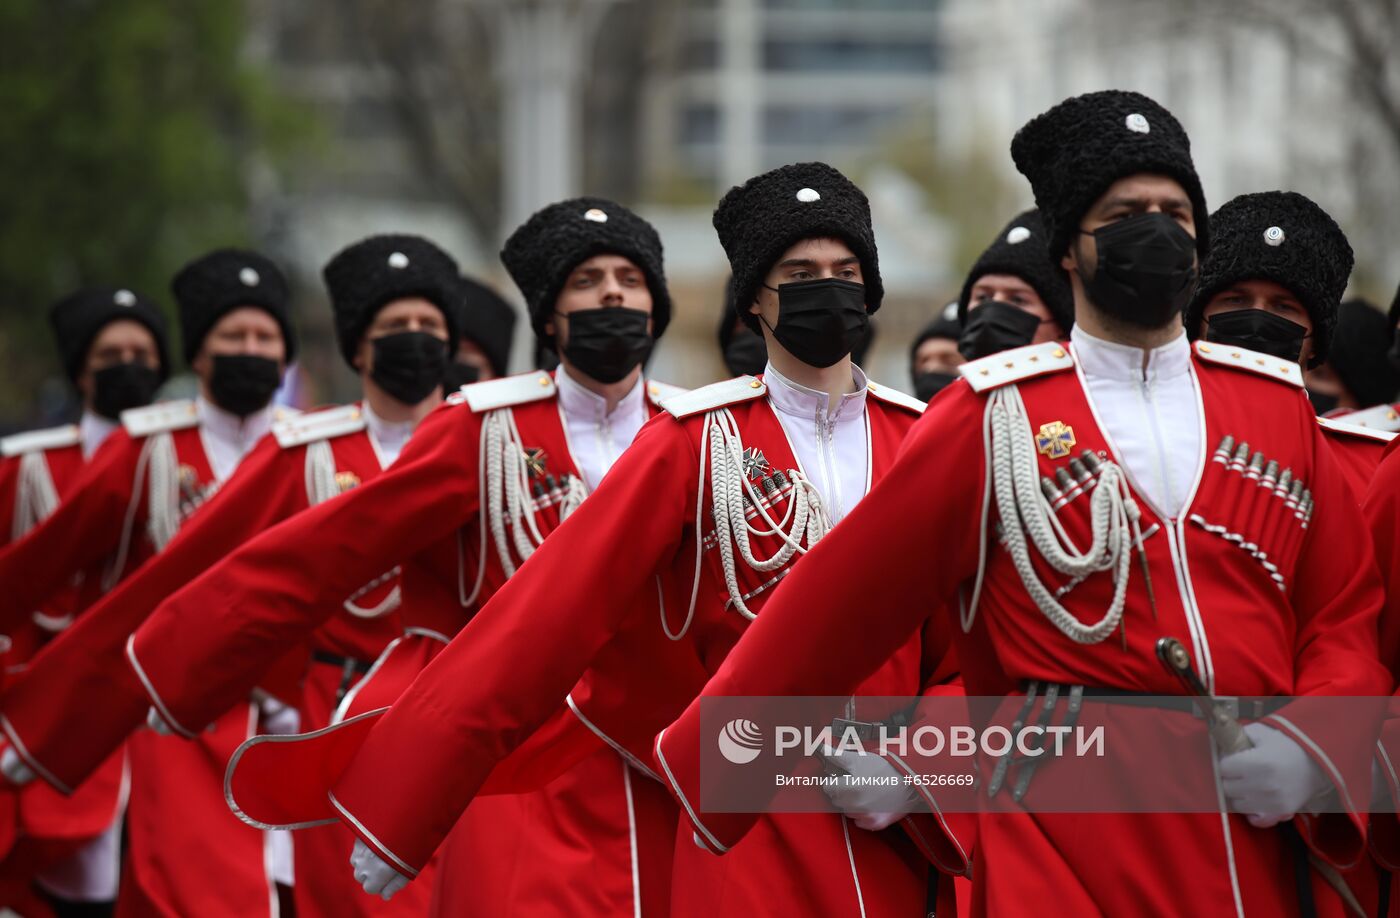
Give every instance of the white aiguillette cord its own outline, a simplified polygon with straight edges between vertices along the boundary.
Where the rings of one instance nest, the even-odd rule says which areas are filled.
[[[1131,495],[1122,468],[1105,458],[1090,504],[1091,542],[1086,550],[1079,550],[1062,527],[1041,487],[1032,431],[1018,387],[1012,384],[995,390],[988,400],[984,421],[984,442],[988,459],[988,486],[993,489],[1007,549],[1021,581],[1039,608],[1062,633],[1080,645],[1104,641],[1118,628],[1124,612],[1133,546],[1141,541],[1140,510]],[[1112,571],[1115,592],[1106,614],[1094,625],[1085,625],[1059,603],[1042,582],[1031,561],[1027,537],[1051,568],[1072,578],[1083,578],[1096,572]],[[982,557],[970,608],[963,614],[963,628],[969,630],[975,615],[985,570],[985,514],[984,510]]]
[[[707,413],[700,445],[695,522],[696,559],[688,613],[679,632],[671,631],[662,605],[661,624],[669,640],[680,640],[687,632],[694,615],[701,574],[705,486],[708,460],[712,510],[720,559],[730,599],[737,611],[750,621],[757,617],[744,602],[744,595],[738,583],[735,550],[751,569],[762,572],[777,570],[818,542],[832,528],[817,490],[800,471],[790,470],[785,474],[793,486],[787,508],[777,521],[767,511],[764,496],[757,491],[743,469],[744,446],[734,417],[727,408]],[[750,538],[770,536],[781,538],[783,545],[771,558],[759,559],[753,554]],[[748,523],[745,493],[767,528],[760,528]]]

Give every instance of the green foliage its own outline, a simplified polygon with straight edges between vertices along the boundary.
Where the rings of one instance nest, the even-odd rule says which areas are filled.
[[[246,57],[243,0],[0,0],[0,217],[0,355],[7,369],[0,377],[0,417],[18,418],[29,403],[38,381],[54,368],[44,312],[55,298],[84,283],[133,286],[168,304],[169,277],[180,264],[209,246],[246,243],[250,232],[245,174],[261,158],[281,155],[312,135],[300,107],[278,97]]]

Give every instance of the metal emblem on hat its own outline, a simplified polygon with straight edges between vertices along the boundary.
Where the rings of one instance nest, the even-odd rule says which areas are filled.
[[[239,272],[238,277],[241,283],[249,287],[254,287],[258,285],[260,281],[260,277],[257,271],[251,267],[244,267]]]
[[[395,251],[388,256],[387,263],[390,268],[400,270],[408,267],[410,262],[408,257],[402,252]]]
[[[804,187],[796,192],[795,196],[798,201],[804,203],[810,203],[815,202],[821,199],[821,195],[816,190],[809,187]]]
[[[750,447],[745,449],[742,455],[742,467],[745,477],[751,480],[755,480],[767,476],[772,467],[762,452],[756,448]]]
[[[1008,232],[1006,238],[1007,243],[1012,244],[1018,244],[1030,238],[1031,234],[1030,230],[1021,226],[1014,226]]]
[[[526,465],[530,475],[539,479],[545,475],[547,459],[547,452],[541,448],[526,448],[525,453]]]
[[[592,222],[605,223],[608,221],[608,214],[604,211],[598,208],[591,208],[583,214],[584,219]]]
[[[1126,116],[1125,122],[1127,129],[1133,132],[1145,134],[1150,133],[1150,126],[1145,116],[1139,113],[1132,113]]]
[[[1263,235],[1266,243],[1271,246],[1280,246],[1286,239],[1286,235],[1283,229],[1278,226],[1271,226],[1265,230]]]
[[[1069,455],[1072,449],[1076,444],[1073,428],[1057,420],[1042,425],[1036,437],[1037,451],[1051,459],[1059,459]]]
[[[126,289],[120,289],[115,292],[113,296],[113,301],[116,305],[124,307],[134,307],[137,301],[133,292]]]

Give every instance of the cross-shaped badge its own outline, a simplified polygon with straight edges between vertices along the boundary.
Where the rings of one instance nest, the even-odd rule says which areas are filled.
[[[1071,427],[1058,420],[1047,423],[1041,426],[1036,437],[1037,451],[1051,459],[1059,459],[1070,455],[1072,449],[1076,444],[1076,438]]]
[[[750,480],[756,480],[766,476],[770,470],[771,466],[762,452],[756,448],[750,447],[745,449],[742,455],[742,465],[744,476]]]
[[[526,448],[525,453],[526,464],[530,475],[536,478],[540,478],[544,476],[546,469],[547,454],[543,448]]]

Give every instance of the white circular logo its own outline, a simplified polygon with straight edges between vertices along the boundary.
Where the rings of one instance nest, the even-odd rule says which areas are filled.
[[[809,187],[805,187],[797,191],[796,198],[799,202],[806,203],[811,203],[820,200],[821,196],[816,190]]]
[[[1139,113],[1133,113],[1126,116],[1125,123],[1128,130],[1138,133],[1146,134],[1150,132],[1150,126],[1145,116]]]
[[[113,300],[116,305],[123,307],[134,307],[137,301],[133,292],[126,289],[121,289],[114,292]]]
[[[585,220],[598,223],[606,223],[608,220],[608,214],[603,210],[596,208],[591,208],[585,212],[583,216]]]
[[[733,764],[747,764],[755,760],[760,755],[762,744],[762,734],[759,728],[754,722],[744,719],[735,719],[727,723],[722,729],[718,738],[719,749],[724,757]]]
[[[239,273],[239,279],[245,286],[252,287],[257,286],[260,280],[260,276],[256,270],[250,267],[243,267]]]
[[[947,304],[942,310],[941,317],[945,320],[956,320],[958,311],[959,301],[954,301]]]
[[[1286,239],[1286,235],[1283,229],[1278,226],[1270,226],[1263,234],[1266,244],[1277,247],[1282,244]]]
[[[1010,229],[1007,234],[1006,239],[1007,243],[1015,245],[1025,241],[1031,236],[1031,232],[1026,228],[1021,226],[1017,226]]]
[[[388,257],[387,262],[390,268],[400,270],[408,267],[409,263],[408,257],[401,252],[393,252]]]

